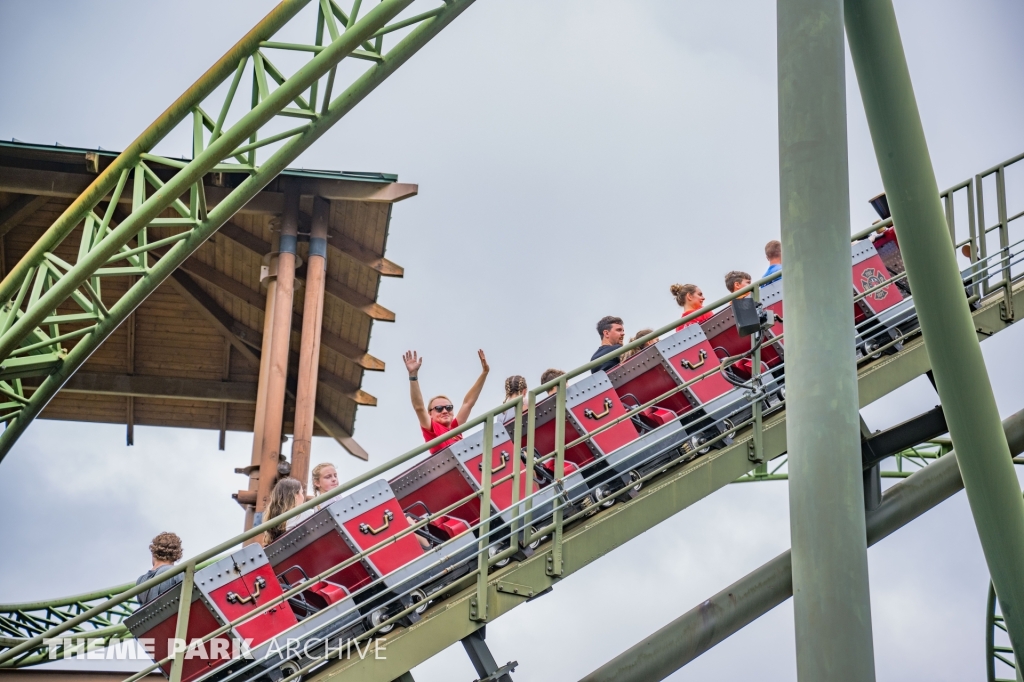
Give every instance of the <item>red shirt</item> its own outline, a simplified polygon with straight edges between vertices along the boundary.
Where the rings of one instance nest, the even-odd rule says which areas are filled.
[[[421,427],[422,434],[426,443],[459,426],[457,418],[453,418],[451,426],[447,427],[435,421],[431,420],[431,429]],[[438,445],[430,449],[431,454],[435,454],[462,439],[462,435],[458,434]]]
[[[708,311],[708,312],[693,319],[677,327],[675,331],[680,331],[687,326],[694,324],[700,324],[708,320],[714,315],[714,311]],[[684,311],[682,318],[691,313],[685,312]]]

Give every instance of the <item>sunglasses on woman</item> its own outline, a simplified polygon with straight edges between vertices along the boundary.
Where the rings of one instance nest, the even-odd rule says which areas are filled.
[[[433,410],[440,414],[446,411],[450,413],[454,411],[454,406],[450,404],[446,405],[441,405],[432,407]]]

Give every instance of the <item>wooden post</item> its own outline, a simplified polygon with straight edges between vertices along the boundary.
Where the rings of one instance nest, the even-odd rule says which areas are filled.
[[[308,478],[318,375],[318,365],[326,276],[327,236],[331,202],[316,195],[314,199],[309,246],[297,385],[294,435],[292,451],[291,475],[305,486]]]
[[[249,472],[249,481],[248,490],[257,494],[259,487],[260,467],[266,416],[267,395],[269,381],[272,334],[276,293],[277,254],[280,236],[274,234],[268,268],[266,303],[264,314],[264,324],[261,348],[256,405],[253,430],[253,442]],[[255,505],[246,506],[245,530],[252,528],[254,524]]]
[[[261,450],[259,482],[256,505],[256,514],[261,514],[268,504],[273,483],[276,478],[280,456],[291,325],[293,310],[293,299],[299,205],[298,188],[291,182],[284,185],[284,211],[281,224],[270,353],[263,356],[261,363],[269,363],[265,417]]]

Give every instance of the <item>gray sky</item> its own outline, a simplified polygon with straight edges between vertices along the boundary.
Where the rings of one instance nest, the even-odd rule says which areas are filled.
[[[395,207],[387,256],[407,269],[405,279],[383,281],[379,301],[398,315],[395,325],[376,324],[369,351],[389,364],[387,373],[367,375],[364,388],[379,398],[379,408],[361,408],[355,434],[377,465],[419,443],[400,353],[414,347],[427,358],[421,374],[425,392],[462,395],[478,371],[474,349],[485,348],[493,368],[480,406],[498,404],[505,375],[523,373],[534,386],[545,367],[568,369],[583,363],[598,344],[592,324],[606,313],[625,317],[627,332],[665,323],[679,314],[667,288],[674,282],[697,282],[711,300],[725,293],[722,277],[727,270],[764,271],[763,244],[778,235],[774,2],[714,3],[480,0],[295,163],[304,167],[392,172],[420,186],[420,195]],[[0,467],[0,602],[42,599],[131,580],[148,568],[147,541],[160,530],[175,530],[193,554],[240,531],[243,514],[228,496],[245,484],[231,469],[248,463],[251,436],[229,433],[227,452],[216,451],[216,433],[139,428],[134,448],[124,448],[124,427],[41,422],[32,426]],[[120,150],[266,12],[271,2],[123,2],[0,2],[0,138]],[[556,587],[554,593],[491,624],[487,634],[498,659],[520,661],[521,679],[575,679],[790,546],[786,483],[729,487],[633,541]],[[896,8],[939,185],[945,188],[1024,150],[1021,27],[1024,5],[1007,1],[896,0]],[[869,551],[878,679],[982,680],[987,572],[963,493]],[[677,680],[794,679],[792,609],[787,603],[674,676]],[[848,75],[852,231],[875,218],[866,200],[882,190],[851,66]],[[983,344],[1003,416],[1024,408],[1019,328]],[[871,428],[883,428],[937,404],[935,394],[923,379],[863,412]],[[473,679],[472,668],[458,647],[416,669],[416,680]],[[331,442],[317,439],[313,460],[333,460],[346,478],[365,468]],[[159,149],[167,154],[188,154],[186,138],[176,136]],[[629,599],[606,624],[593,625],[617,599]],[[1010,178],[1021,211],[1022,170]]]

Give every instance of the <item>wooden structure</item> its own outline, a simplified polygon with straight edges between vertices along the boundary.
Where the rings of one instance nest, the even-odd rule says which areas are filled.
[[[292,433],[303,307],[303,286],[314,197],[325,207],[328,243],[316,381],[315,434],[333,437],[355,456],[366,459],[368,454],[352,439],[357,407],[376,405],[376,399],[360,389],[364,371],[382,371],[385,364],[367,352],[373,321],[394,322],[394,314],[376,302],[380,277],[401,277],[404,270],[384,257],[393,202],[415,195],[418,186],[398,183],[394,175],[288,169],[268,185],[160,286],[76,373],[40,415],[45,419],[127,424],[127,444],[133,444],[135,424],[219,430],[222,449],[227,431],[253,432],[267,287],[284,203],[283,185],[291,184],[299,196],[297,266],[291,322],[287,393],[283,413],[283,433]],[[114,152],[42,145],[0,142],[0,268],[4,276],[51,223],[115,156]],[[205,191],[211,205],[245,177],[225,173],[206,176]],[[129,283],[105,279],[104,296]],[[77,249],[74,236],[62,248]]]

